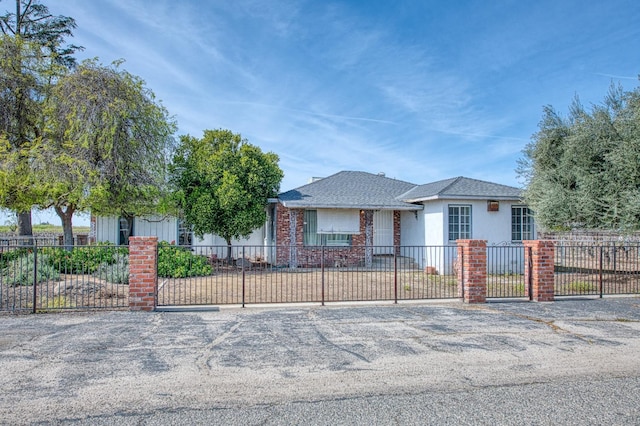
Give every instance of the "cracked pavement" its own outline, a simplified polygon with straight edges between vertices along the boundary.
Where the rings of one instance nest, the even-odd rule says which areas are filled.
[[[517,302],[465,305],[458,301],[376,305],[291,306],[224,308],[216,312],[82,312],[0,317],[0,424],[66,423],[83,424],[163,424],[167,423],[288,424],[374,423],[382,424],[483,423],[515,424],[527,418],[529,403],[538,407],[546,401],[528,401],[543,394],[551,402],[567,391],[567,400],[580,406],[584,419],[567,405],[566,420],[576,425],[614,421],[619,424],[639,424],[640,410],[637,396],[640,386],[640,298],[565,300],[548,303]],[[562,407],[551,417],[533,417],[529,423],[546,424],[562,423]],[[605,409],[627,400],[626,405],[612,412]],[[477,411],[489,408],[498,401],[492,412],[479,415]]]

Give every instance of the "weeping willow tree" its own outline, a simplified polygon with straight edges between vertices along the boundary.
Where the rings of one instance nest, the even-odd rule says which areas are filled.
[[[537,222],[548,230],[563,230],[579,228],[631,231],[640,229],[640,88],[625,92],[620,86],[612,86],[602,103],[586,109],[576,97],[571,105],[567,116],[563,117],[550,106],[545,107],[539,129],[523,152],[517,171],[526,184],[525,200],[535,212]]]
[[[33,166],[40,178],[39,187],[44,197],[38,206],[42,208],[53,208],[62,221],[65,246],[73,245],[72,218],[76,211],[90,211],[98,214],[149,213],[164,196],[167,184],[166,173],[167,159],[173,145],[173,137],[176,127],[175,122],[141,79],[120,68],[120,62],[105,66],[93,60],[81,63],[74,71],[59,79],[52,89],[46,105],[44,132],[33,152]]]

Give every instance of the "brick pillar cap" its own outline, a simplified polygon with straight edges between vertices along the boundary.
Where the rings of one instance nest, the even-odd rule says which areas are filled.
[[[132,236],[128,238],[131,241],[157,241],[159,237],[155,236]]]
[[[470,239],[459,239],[455,242],[459,245],[486,245],[488,241],[489,240]]]

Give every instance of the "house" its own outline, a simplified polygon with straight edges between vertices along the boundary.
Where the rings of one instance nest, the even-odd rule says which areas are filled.
[[[390,254],[408,255],[396,250],[419,246],[443,246],[455,244],[457,239],[483,239],[490,245],[520,243],[524,240],[536,238],[532,213],[522,202],[519,188],[463,177],[458,177],[421,185],[389,178],[384,175],[353,171],[344,171],[281,194],[272,204],[270,216],[275,218],[276,231],[271,234],[270,243],[278,246],[276,264],[318,264],[319,247],[332,248],[335,257],[348,264],[359,262],[369,263],[371,256]],[[432,266],[441,271],[452,267],[443,260]],[[283,246],[298,246],[295,260]],[[427,260],[410,253],[424,267]],[[372,247],[371,253],[362,253],[362,247]],[[521,262],[517,261],[517,269],[521,269]],[[513,269],[508,265],[499,268]]]
[[[273,264],[294,267],[320,265],[321,258],[327,259],[327,250],[334,265],[369,265],[375,256],[396,255],[413,257],[420,266],[431,266],[440,271],[449,270],[452,262],[443,259],[435,262],[411,251],[410,247],[441,246],[454,245],[457,239],[476,239],[487,240],[488,245],[517,244],[536,237],[533,216],[521,199],[521,190],[514,187],[463,177],[458,177],[420,185],[360,171],[343,171],[327,177],[315,179],[309,184],[281,193],[277,198],[268,200],[266,226],[256,230],[248,239],[233,242],[235,245],[258,246],[264,248],[259,254]],[[183,245],[210,246],[222,246],[226,243],[219,237],[211,235],[196,240],[182,221],[174,217],[120,218],[92,218],[96,241],[110,241],[125,245],[130,235],[157,235],[159,239]],[[516,269],[522,269],[519,260]]]
[[[158,215],[136,217],[132,216],[91,216],[89,237],[91,242],[110,242],[117,245],[129,245],[129,236],[157,236],[158,240],[181,246],[198,246],[198,254],[215,255],[220,258],[226,257],[226,242],[223,238],[216,235],[208,234],[200,238],[196,237],[192,231],[182,219],[169,215],[162,216]],[[252,254],[263,256],[265,242],[264,238],[265,226],[254,231],[248,238],[231,241],[234,246],[245,246],[260,247],[259,253],[255,248],[251,250]],[[234,258],[242,257],[234,252]]]

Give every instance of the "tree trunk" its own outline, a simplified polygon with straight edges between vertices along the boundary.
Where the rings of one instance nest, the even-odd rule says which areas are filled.
[[[227,261],[228,265],[231,265],[232,263],[232,248],[231,239],[226,239],[227,247]]]
[[[27,211],[25,212],[20,212],[16,214],[17,218],[17,224],[18,236],[25,237],[32,237],[33,235],[31,213],[31,211]],[[22,244],[29,245],[33,245],[33,238],[25,238],[22,242]]]
[[[75,210],[74,206],[67,206],[66,210],[64,210],[60,207],[54,205],[54,208],[59,217],[61,218],[63,230],[63,243],[64,247],[70,250],[73,248],[74,243],[72,223],[72,217]]]
[[[32,226],[31,211],[27,211],[25,212],[21,212],[17,213],[17,218],[18,236],[33,236]]]

